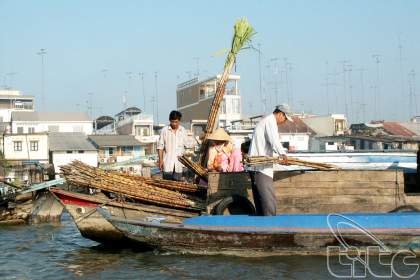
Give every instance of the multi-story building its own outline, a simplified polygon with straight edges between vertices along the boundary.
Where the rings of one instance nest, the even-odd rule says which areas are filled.
[[[323,137],[328,136],[336,136],[343,135],[348,133],[347,119],[346,119],[345,115],[341,114],[333,114],[325,116],[304,116],[300,119],[315,132],[317,136]]]
[[[89,139],[98,150],[98,158],[100,164],[122,162],[132,160],[150,154],[150,151],[147,151],[148,146],[143,145],[132,135],[90,135]]]
[[[11,121],[11,133],[28,133],[51,132],[77,132],[87,134],[85,135],[92,134],[93,128],[93,122],[86,113],[80,112],[12,112]]]
[[[87,164],[91,166],[98,167],[98,152],[96,147],[88,140],[87,136],[83,133],[66,132],[62,133],[56,133],[52,132],[48,134],[49,144],[49,155],[50,163],[53,164],[56,174],[60,172],[60,166],[66,165],[74,160],[78,160]]]
[[[217,86],[222,75],[218,75],[201,81],[196,78],[185,82],[178,85],[176,90],[177,100],[177,110],[183,114],[182,122],[190,124],[194,120],[207,120],[210,111],[211,105],[215,95]],[[230,125],[232,121],[240,120],[242,112],[241,107],[241,96],[239,95],[238,82],[240,79],[240,75],[230,75],[225,88],[225,93],[219,112],[219,126],[225,127]]]
[[[116,114],[112,121],[108,124],[95,131],[95,134],[99,135],[104,134],[109,135],[113,134],[122,135],[130,135],[135,137],[135,139],[139,141],[144,148],[147,155],[155,153],[158,136],[154,134],[154,123],[152,115],[143,114],[139,108],[135,107],[130,107]],[[108,117],[108,121],[110,121],[111,117]]]
[[[14,90],[0,90],[0,122],[10,122],[12,112],[34,112],[34,97],[32,96],[21,95],[20,91]]]

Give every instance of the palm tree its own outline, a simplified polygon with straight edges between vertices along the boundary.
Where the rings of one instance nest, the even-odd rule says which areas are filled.
[[[240,50],[248,48],[252,38],[255,34],[255,31],[246,18],[241,19],[237,20],[234,26],[234,33],[231,45],[231,48],[227,56],[224,67],[224,70],[216,89],[216,93],[212,103],[211,109],[209,115],[204,137],[202,143],[200,151],[200,164],[205,167],[205,158],[206,152],[208,148],[208,144],[207,137],[212,133],[215,128],[215,124],[220,105],[222,101],[225,91],[225,86],[228,80],[231,71],[234,64],[236,60],[236,57]]]

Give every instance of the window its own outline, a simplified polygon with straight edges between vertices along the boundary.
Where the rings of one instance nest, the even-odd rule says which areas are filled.
[[[59,126],[55,125],[50,125],[52,126],[48,126],[48,131],[51,132],[59,132]]]
[[[83,126],[81,125],[74,125],[73,128],[73,132],[83,132]]]
[[[150,136],[150,130],[149,126],[136,126],[135,128],[135,132],[136,136]]]
[[[81,154],[85,152],[83,150],[79,150],[78,153]]]
[[[114,151],[114,148],[109,148],[109,154],[110,156],[113,155]]]
[[[39,141],[30,141],[30,151],[38,151],[39,147]]]
[[[28,127],[28,133],[35,133],[35,127]]]
[[[125,155],[131,155],[133,150],[133,146],[123,146],[122,149],[122,153]]]
[[[68,154],[72,154],[74,152],[70,150],[67,150],[66,153]]]
[[[23,127],[17,127],[17,133],[23,133]]]
[[[22,141],[13,141],[14,145],[14,151],[22,151]]]

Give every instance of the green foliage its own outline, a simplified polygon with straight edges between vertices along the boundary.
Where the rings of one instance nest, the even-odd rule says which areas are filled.
[[[254,29],[250,24],[246,18],[242,18],[237,20],[234,26],[234,34],[231,45],[231,49],[227,57],[225,64],[225,70],[231,71],[230,70],[234,62],[239,51],[247,47],[256,33]]]

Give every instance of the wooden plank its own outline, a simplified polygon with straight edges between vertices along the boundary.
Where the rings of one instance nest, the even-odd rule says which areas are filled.
[[[61,178],[53,180],[49,181],[46,181],[42,183],[32,185],[29,189],[20,192],[18,193],[23,194],[43,189],[60,184],[62,184],[66,181],[65,180],[64,178]]]
[[[344,194],[348,188],[371,189],[397,189],[401,192],[403,192],[403,185],[399,184],[396,184],[396,182],[308,182],[302,182],[284,183],[276,181],[273,185],[276,192],[281,190],[285,188],[306,189],[331,188],[337,189],[341,189]]]
[[[365,181],[372,182],[370,181],[379,182],[395,181],[404,182],[403,172],[394,170],[365,170],[361,171],[357,170],[336,170],[332,171],[318,171],[301,173],[293,172],[282,171],[275,174],[275,181],[307,182],[308,181],[325,182],[348,181],[354,182],[358,181],[367,182]]]
[[[297,197],[308,196],[318,196],[343,195],[357,195],[372,196],[395,195],[396,191],[395,187],[387,188],[363,188],[351,187],[345,188],[330,186],[332,187],[308,188],[304,188],[288,187],[280,188],[276,189],[276,196],[279,197],[293,196]]]
[[[366,205],[360,205],[356,207],[351,204],[337,204],[333,205],[328,205],[304,206],[291,206],[277,205],[277,214],[286,213],[343,213],[354,212],[363,213],[380,212],[385,213],[393,210],[396,208],[395,205],[374,204]]]
[[[385,196],[381,197],[375,196],[351,195],[345,196],[339,195],[333,196],[311,197],[298,197],[292,196],[288,197],[278,196],[276,198],[279,204],[292,205],[312,205],[347,204],[354,204],[355,208],[362,204],[376,204],[380,203],[387,204],[395,204],[399,199],[395,196]]]

